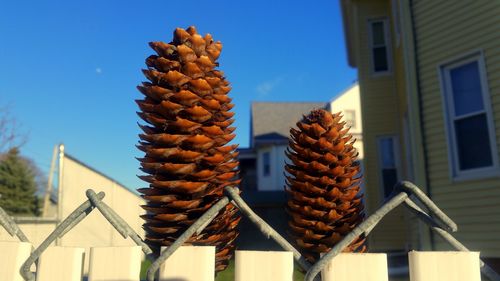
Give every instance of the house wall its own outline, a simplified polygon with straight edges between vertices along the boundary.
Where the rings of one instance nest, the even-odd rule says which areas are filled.
[[[416,80],[415,58],[413,44],[413,32],[409,4],[410,0],[388,1],[391,17],[391,34],[394,64],[395,89],[397,94],[399,109],[398,113],[400,146],[401,150],[401,161],[400,166],[402,170],[401,179],[408,180],[416,184],[422,191],[427,192],[423,146],[421,140],[421,136],[419,108]],[[431,250],[431,246],[430,231],[428,226],[414,215],[405,210],[403,215],[406,222],[405,226],[408,233],[406,244],[408,249],[425,250]]]
[[[88,199],[85,194],[87,189],[92,188],[96,193],[105,192],[104,202],[109,206],[121,217],[143,238],[144,234],[142,227],[143,220],[139,217],[145,211],[139,206],[145,204],[143,199],[120,184],[76,161],[72,158],[64,156],[62,164],[63,176],[61,186],[61,197],[59,201],[61,214],[60,219],[64,219],[80,205]],[[96,207],[89,215],[61,238],[54,243],[59,246],[81,247],[86,248],[85,274],[88,272],[89,247],[110,246],[132,246],[136,244],[130,239],[124,239],[99,212]],[[15,218],[16,222],[32,244],[36,247],[47,238],[57,225],[58,218]],[[12,237],[0,226],[0,240],[7,241],[17,241],[16,237]]]
[[[480,250],[483,256],[500,258],[500,175],[477,180],[455,181],[451,179],[446,130],[443,101],[438,68],[440,64],[475,50],[483,50],[496,135],[497,147],[500,143],[500,1],[459,1],[451,5],[444,1],[413,1],[413,8],[418,60],[423,117],[425,144],[427,148],[429,187],[432,198],[459,226],[459,230],[454,236],[472,250]],[[435,242],[438,249],[450,249],[438,237]]]
[[[257,182],[256,159],[257,158],[254,157],[250,158],[244,158],[246,159],[239,158],[239,165],[241,184],[240,182],[239,187],[243,192],[249,191],[253,191],[257,189]]]
[[[257,154],[257,186],[259,191],[283,191],[285,183],[284,168],[284,164],[286,160],[285,151],[288,145],[269,145],[256,148]],[[270,174],[264,177],[263,157],[264,153],[270,153]]]
[[[24,218],[20,219],[14,218],[16,223],[34,247],[38,247],[50,234],[55,228],[58,222],[54,219],[43,219],[34,217],[32,218]],[[13,237],[2,227],[0,227],[0,241],[19,241],[18,237]]]
[[[345,117],[346,110],[351,110],[355,112],[355,127],[351,127],[350,132],[356,139],[354,146],[359,153],[359,159],[363,159],[364,155],[363,144],[362,131],[363,133],[362,123],[361,104],[360,100],[359,85],[356,83],[344,92],[330,102],[329,108],[332,113],[343,112]]]
[[[368,20],[385,17],[392,23],[392,18],[389,1],[378,0],[362,1],[350,1],[354,4],[349,24],[357,28],[354,35],[355,47],[352,48],[358,73],[361,96],[362,120],[364,155],[366,198],[368,213],[373,213],[383,202],[381,187],[381,181],[379,169],[379,159],[377,143],[377,137],[388,135],[402,136],[402,128],[398,118],[405,113],[402,110],[404,102],[398,93],[397,72],[395,68],[399,62],[392,56],[393,70],[391,74],[374,75],[371,70],[371,56],[369,42]],[[408,225],[403,208],[399,208],[387,216],[374,230],[370,237],[370,249],[374,251],[404,250],[407,246]],[[399,159],[404,163],[404,149],[403,138],[399,137]],[[394,27],[390,24],[390,31]]]
[[[143,199],[123,186],[107,177],[85,166],[69,157],[64,157],[63,162],[62,192],[60,201],[62,214],[62,218],[66,218],[69,214],[81,204],[88,199],[85,194],[86,190],[91,188],[97,193],[104,191],[106,196],[102,200],[107,204],[120,216],[143,238],[144,234],[142,227],[143,220],[139,216],[145,212],[140,206],[146,203]],[[131,239],[124,239],[99,212],[96,208],[89,215],[64,236],[60,240],[59,246],[74,246],[86,248],[86,260],[89,256],[89,248],[96,246],[121,246],[136,245]],[[86,263],[86,272],[88,268],[88,259]]]

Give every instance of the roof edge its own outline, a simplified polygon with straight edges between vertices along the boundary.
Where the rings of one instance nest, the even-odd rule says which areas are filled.
[[[88,169],[96,173],[113,182],[124,188],[124,189],[138,197],[141,198],[139,194],[136,193],[130,189],[125,185],[105,174],[94,168],[72,156],[66,153],[64,153],[64,156],[68,158],[73,161],[74,161]]]
[[[357,79],[356,81],[340,92],[333,98],[328,102],[331,103],[339,98],[348,92],[353,88],[360,85]]]
[[[351,23],[350,25],[350,20],[352,16],[352,5],[351,0],[342,0],[340,1],[342,20],[343,24],[344,38],[347,55],[348,65],[354,68],[358,67],[357,66],[353,52],[354,43],[353,42],[353,35],[350,31]]]

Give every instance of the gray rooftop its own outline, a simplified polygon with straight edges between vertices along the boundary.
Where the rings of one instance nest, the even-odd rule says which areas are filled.
[[[252,147],[261,143],[287,143],[290,128],[295,126],[298,121],[301,120],[302,116],[310,112],[312,109],[325,108],[326,103],[318,102],[253,102],[251,108],[251,137],[250,144]]]

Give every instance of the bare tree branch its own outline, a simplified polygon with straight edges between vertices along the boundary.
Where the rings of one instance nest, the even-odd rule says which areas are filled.
[[[21,132],[21,127],[17,120],[10,114],[10,110],[9,106],[0,107],[0,154],[14,147],[20,147],[26,143],[27,139],[27,135]]]

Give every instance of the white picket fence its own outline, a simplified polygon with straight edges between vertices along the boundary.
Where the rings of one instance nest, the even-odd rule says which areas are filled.
[[[411,251],[409,255],[409,269],[410,281],[480,281],[480,261],[478,252],[423,252]],[[137,246],[129,247],[99,247],[91,248],[88,281],[139,281],[141,262],[141,247]],[[292,252],[250,251],[236,251],[235,258],[235,281],[293,281],[294,261]],[[214,281],[215,248],[210,246],[199,247],[189,246],[182,246],[160,267],[158,281]],[[321,272],[322,281],[388,281],[387,254],[364,254],[342,253],[334,258]],[[37,269],[33,268],[36,274],[36,281],[82,281],[84,248],[66,247],[48,247],[39,258]],[[24,242],[0,242],[0,281],[23,281],[20,272],[20,268],[31,252],[31,244]]]

